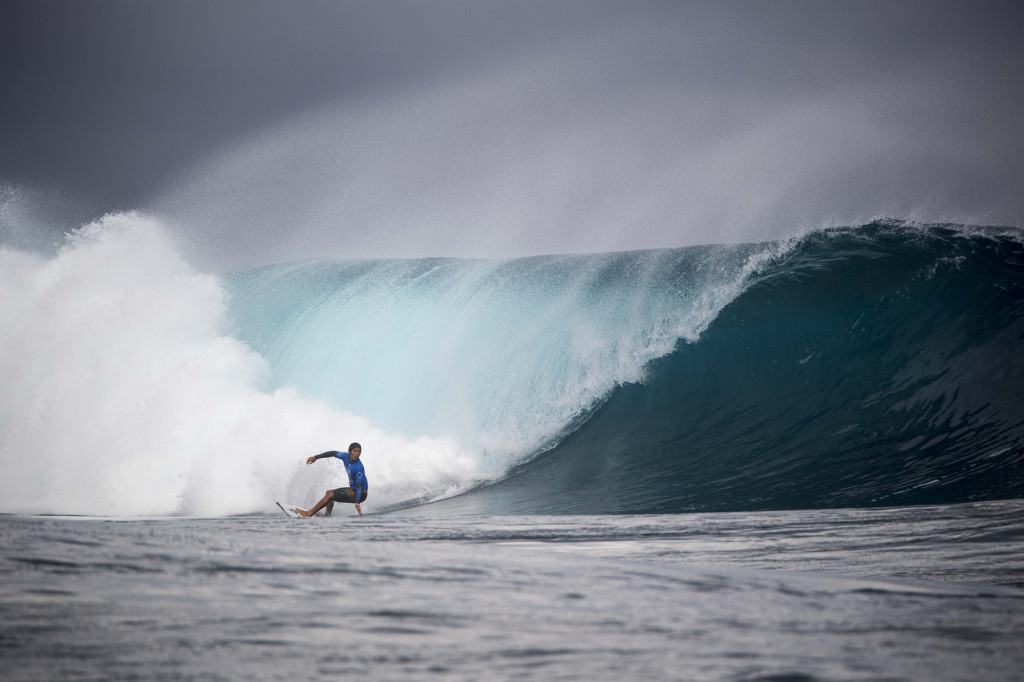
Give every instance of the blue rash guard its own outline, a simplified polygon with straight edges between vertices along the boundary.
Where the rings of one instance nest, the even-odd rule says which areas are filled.
[[[358,460],[354,462],[350,461],[350,456],[348,452],[335,452],[335,457],[342,460],[348,474],[349,480],[349,487],[355,491],[355,500],[360,500],[364,492],[368,491],[368,484],[362,462]]]

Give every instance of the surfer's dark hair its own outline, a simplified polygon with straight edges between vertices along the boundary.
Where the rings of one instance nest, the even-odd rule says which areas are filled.
[[[354,448],[358,448],[362,451],[362,446],[357,442],[352,442],[348,447],[348,452],[351,453]]]

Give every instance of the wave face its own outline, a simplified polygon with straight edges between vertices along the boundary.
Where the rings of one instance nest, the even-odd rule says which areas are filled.
[[[448,503],[448,508],[485,512],[632,513],[924,504],[1018,497],[1024,494],[1024,252],[1018,232],[950,227],[913,228],[893,223],[877,223],[853,229],[824,230],[807,235],[753,276],[746,289],[725,307],[697,342],[684,342],[672,353],[649,364],[646,382],[618,387],[581,427],[540,458],[498,484]]]
[[[384,429],[410,437],[450,438],[482,462],[474,483],[503,476],[510,467],[551,446],[573,429],[618,385],[643,380],[648,362],[671,351],[680,337],[695,341],[723,306],[741,291],[765,246],[732,245],[580,256],[549,256],[503,261],[448,259],[321,261],[278,265],[232,276],[228,281],[236,336],[271,363],[275,387],[296,387],[304,396],[362,416]]]

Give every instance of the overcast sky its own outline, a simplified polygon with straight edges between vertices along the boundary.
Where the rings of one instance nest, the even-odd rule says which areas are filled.
[[[655,247],[779,237],[822,224],[856,222],[879,216],[1024,225],[1024,32],[1020,2],[655,2],[430,0],[345,2],[0,0],[0,240],[19,246],[52,246],[61,231],[111,210],[138,209],[162,215],[180,237],[189,256],[199,267],[220,270],[313,256],[500,256]]]

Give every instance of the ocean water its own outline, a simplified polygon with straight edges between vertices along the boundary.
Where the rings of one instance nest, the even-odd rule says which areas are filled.
[[[517,259],[314,260],[215,276],[199,272],[183,259],[160,221],[132,213],[111,215],[72,234],[54,259],[0,247],[0,677],[7,679],[254,679],[364,677],[372,679],[1022,680],[1024,601],[1024,239],[1019,228],[889,222],[816,230],[779,242]],[[360,441],[370,487],[364,518],[288,519],[274,501],[308,505],[346,480],[337,461],[305,466],[306,456]]]
[[[1020,680],[1024,671],[1024,502],[1013,501],[921,507],[652,515],[528,516],[432,516],[411,512],[303,520],[271,515],[197,519],[114,519],[5,516],[0,518],[0,675],[4,679],[295,679],[795,680]]]

